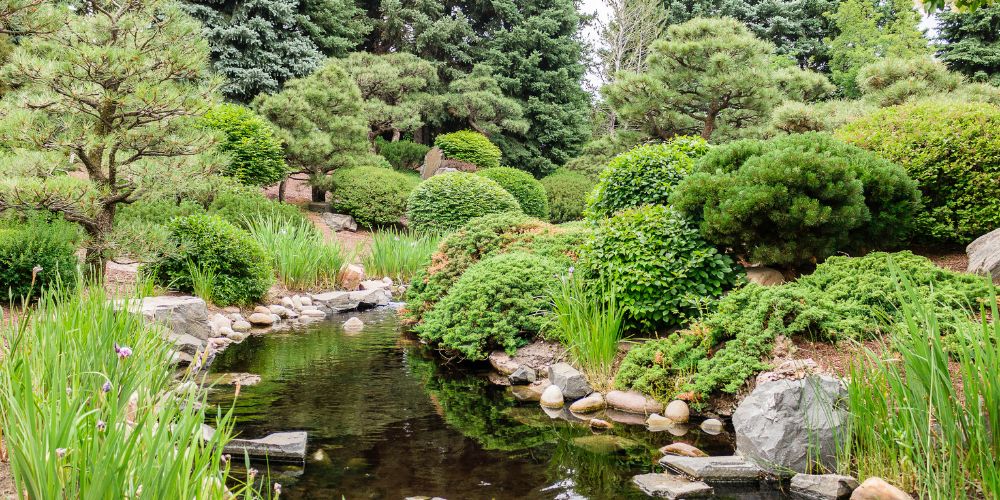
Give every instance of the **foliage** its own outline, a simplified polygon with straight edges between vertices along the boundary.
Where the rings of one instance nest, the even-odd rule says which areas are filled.
[[[202,429],[210,407],[194,379],[194,372],[185,373],[176,381],[171,361],[172,346],[162,339],[162,331],[137,316],[118,309],[99,287],[89,287],[86,294],[45,294],[36,313],[25,318],[21,325],[2,328],[4,363],[0,364],[0,418],[16,490],[32,498],[108,498],[137,497],[214,499],[258,497],[230,476],[230,461],[223,460],[223,446],[232,437],[232,412],[219,410],[214,433],[206,437]]]
[[[565,169],[560,169],[555,172],[541,179],[540,181],[547,195],[551,222],[556,223],[568,222],[582,218],[587,196],[593,188],[594,182],[582,174]]]
[[[916,215],[919,234],[938,240],[965,243],[1000,226],[1000,186],[995,181],[1000,170],[1000,107],[990,104],[941,100],[931,100],[911,103],[884,109],[844,127],[837,132],[838,137],[902,165],[917,182],[922,193],[925,209]]]
[[[486,137],[480,133],[467,130],[438,135],[435,139],[435,146],[441,149],[445,157],[471,163],[482,169],[500,167],[501,150]]]
[[[451,116],[464,122],[471,128],[487,136],[499,134],[506,132],[524,134],[531,124],[524,119],[522,106],[518,101],[504,95],[494,74],[493,68],[482,64],[474,66],[472,72],[454,80],[449,84],[448,93],[445,97],[445,107]]]
[[[212,302],[220,306],[235,304],[252,304],[263,298],[273,281],[270,256],[251,236],[218,217],[206,215],[192,215],[171,220],[167,225],[177,249],[149,266],[147,274],[155,277],[159,284],[182,291],[192,291],[193,284],[189,266],[195,266],[203,272],[212,272],[216,276],[212,289]]]
[[[332,211],[352,215],[359,225],[370,227],[399,224],[406,211],[407,198],[420,181],[417,177],[382,167],[357,167],[338,170],[326,181],[318,184],[332,191],[330,206]]]
[[[671,200],[678,209],[698,223],[704,237],[711,242],[731,248],[752,262],[796,267],[818,262],[840,250],[890,246],[908,237],[912,214],[920,207],[916,185],[901,167],[858,148],[840,142],[828,135],[812,133],[780,137],[767,141],[744,140],[717,147],[701,160],[696,172],[680,183]]]
[[[257,189],[245,187],[231,187],[221,189],[214,197],[208,207],[208,213],[217,216],[234,225],[245,228],[246,221],[262,217],[281,219],[286,224],[293,225],[308,222],[307,218],[297,206],[272,200],[268,198]],[[185,205],[182,201],[181,206]]]
[[[697,368],[699,362],[707,357],[712,347],[711,338],[703,329],[696,327],[689,330],[684,330],[671,334],[664,338],[650,340],[632,347],[622,361],[615,379],[614,387],[620,390],[635,390],[663,401],[670,400],[680,393]]]
[[[39,297],[48,289],[57,288],[64,291],[71,291],[76,287],[78,261],[75,254],[78,237],[73,226],[63,221],[46,221],[36,217],[10,227],[0,226],[0,302],[6,303],[11,300],[30,302]]]
[[[427,313],[423,322],[414,328],[422,339],[470,360],[484,360],[491,350],[501,348],[512,354],[515,349],[525,344],[541,332],[547,321],[545,312],[548,306],[544,292],[552,283],[557,269],[553,261],[538,255],[516,252],[491,257],[472,265],[451,288],[446,296]]]
[[[838,99],[809,104],[800,102],[787,101],[773,110],[771,117],[771,126],[778,131],[791,134],[822,131],[831,132],[844,125],[867,115],[877,109],[873,104],[864,100],[842,100]]]
[[[950,8],[938,14],[937,37],[942,43],[937,46],[937,55],[951,70],[956,71],[975,81],[990,82],[994,84],[1000,83],[1000,4],[995,4],[968,11]]]
[[[626,152],[645,141],[648,137],[642,133],[624,130],[616,130],[615,132],[595,138],[584,145],[581,154],[566,163],[565,169],[582,174],[595,181],[599,178],[601,173],[615,156]]]
[[[963,82],[960,75],[951,72],[941,63],[928,56],[908,59],[885,58],[862,67],[858,72],[856,82],[863,97],[873,102],[880,107],[890,106],[903,103],[912,98],[953,91]]]
[[[407,217],[410,227],[417,231],[448,231],[456,229],[473,218],[492,213],[512,211],[520,211],[517,200],[493,180],[471,174],[459,172],[450,172],[433,176],[419,184],[411,193],[407,202]]]
[[[592,386],[599,390],[604,389],[611,383],[624,321],[624,310],[619,307],[614,286],[602,283],[590,284],[577,273],[572,272],[562,276],[549,292],[554,320],[553,333],[569,350],[575,362],[586,374]]]
[[[502,187],[514,196],[523,212],[527,215],[545,220],[549,218],[549,209],[547,196],[544,186],[527,172],[509,167],[495,167],[477,171],[477,175],[494,180]]]
[[[341,58],[363,43],[364,39],[373,30],[373,20],[367,17],[364,9],[358,6],[356,0],[298,0],[298,23],[302,30],[325,56]]]
[[[433,64],[410,53],[375,54],[364,52],[354,52],[340,63],[356,83],[361,93],[363,114],[368,124],[368,141],[384,133],[391,133],[394,140],[398,140],[402,134],[413,132],[424,125],[427,116],[438,103],[429,90],[438,85],[438,75]]]
[[[230,155],[231,161],[223,173],[234,178],[246,185],[263,186],[274,184],[284,179],[287,173],[281,142],[275,136],[270,124],[247,108],[232,104],[223,104],[207,112],[203,118],[203,124],[209,128],[221,131],[224,135],[224,139],[219,145],[219,150]]]
[[[378,154],[385,158],[394,169],[405,171],[412,171],[418,169],[422,164],[425,156],[430,149],[428,146],[408,140],[402,140],[391,142],[378,137],[375,142]]]
[[[429,264],[432,255],[438,247],[441,237],[434,234],[415,234],[393,229],[386,229],[373,233],[369,251],[363,258],[364,269],[369,276],[376,277],[388,277],[399,283],[409,283],[418,272]]]
[[[689,137],[681,137],[664,144],[642,145],[615,157],[601,174],[600,179],[588,198],[586,214],[590,218],[608,217],[621,210],[648,204],[668,204],[669,198],[677,184],[694,168],[694,159],[704,154],[709,149],[704,139]]]
[[[648,205],[627,209],[599,223],[592,241],[585,249],[585,261],[590,272],[614,285],[621,307],[626,311],[626,327],[651,332],[663,326],[679,326],[698,314],[704,307],[737,282],[738,276],[731,258],[719,252],[703,240],[695,227],[680,217],[670,208],[660,205]]]
[[[278,278],[286,288],[294,290],[306,290],[335,286],[341,270],[348,260],[338,242],[325,242],[323,235],[311,221],[303,220],[296,223],[289,223],[278,216],[274,217],[259,216],[253,219],[247,219],[244,223],[250,235],[270,258]]]

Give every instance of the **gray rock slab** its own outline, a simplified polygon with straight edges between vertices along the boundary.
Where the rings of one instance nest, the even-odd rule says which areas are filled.
[[[352,292],[340,291],[335,291],[313,295],[313,301],[322,305],[336,312],[342,312],[354,310],[358,307],[360,300],[352,296]]]
[[[707,484],[678,476],[664,473],[650,473],[633,476],[633,483],[648,496],[660,498],[675,499],[703,498],[712,496],[714,492],[713,488]]]
[[[179,351],[193,356],[205,347],[205,341],[190,335],[184,334],[179,335],[175,334],[167,334],[166,339],[174,344],[176,349]]]
[[[854,490],[859,487],[859,483],[854,477],[832,474],[816,475],[808,474],[797,474],[791,478],[790,490],[795,497],[812,500],[845,500],[849,498]]]
[[[307,438],[307,432],[301,431],[287,432],[274,433],[259,439],[233,439],[224,446],[224,452],[241,458],[245,453],[254,459],[302,461],[305,459]]]
[[[188,296],[157,296],[155,297],[147,297],[140,300],[133,299],[114,301],[115,308],[126,308],[129,312],[140,314],[148,320],[164,325],[174,333],[180,335],[190,335],[205,341],[212,335],[206,302],[198,297]]]
[[[995,280],[1000,279],[1000,229],[996,229],[976,239],[966,247],[966,251],[968,258],[967,272],[982,274],[991,276]]]
[[[710,483],[715,482],[757,482],[765,472],[755,464],[740,456],[703,457],[666,456],[660,459],[659,463],[672,470],[698,480]]]

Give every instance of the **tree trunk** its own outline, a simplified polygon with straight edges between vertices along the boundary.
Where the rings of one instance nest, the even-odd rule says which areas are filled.
[[[279,202],[283,202],[285,201],[285,197],[286,185],[287,179],[283,179],[279,184],[278,191],[278,200]]]
[[[87,246],[85,257],[85,277],[93,283],[100,284],[104,282],[106,262],[106,255],[108,244],[108,237],[112,231],[115,212],[115,205],[107,206],[97,215],[95,224],[86,230],[90,239]]]
[[[312,202],[322,203],[326,201],[326,191],[322,189],[315,186],[311,186],[312,196]]]
[[[716,120],[718,112],[710,111],[707,115],[705,119],[703,130],[700,136],[707,141],[709,140],[711,136],[714,131],[716,124]]]
[[[392,138],[391,137],[391,142],[397,142],[399,141],[401,137],[401,133],[399,129],[393,129]]]

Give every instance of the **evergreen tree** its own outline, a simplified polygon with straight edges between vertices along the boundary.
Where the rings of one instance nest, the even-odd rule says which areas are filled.
[[[368,18],[365,11],[358,6],[354,0],[300,0],[298,22],[306,34],[325,55],[333,57],[346,57],[348,53],[359,47],[374,28],[374,20]]]
[[[448,82],[473,66],[472,49],[479,40],[462,6],[439,0],[375,0],[368,4],[368,15],[375,20],[375,28],[367,48],[371,52],[381,54],[393,52],[408,52],[437,63],[442,78]]]
[[[951,9],[940,14],[938,29],[938,38],[942,42],[938,49],[938,56],[951,69],[966,75],[976,81],[987,81],[1000,85],[1000,5],[996,4],[967,12],[961,12]]]
[[[380,55],[357,51],[341,62],[344,68],[357,84],[364,102],[362,108],[368,127],[368,139],[373,144],[376,137],[387,132],[392,133],[392,140],[396,141],[405,133],[411,133],[423,126],[428,115],[437,112],[441,106],[440,98],[435,92],[438,85],[438,78],[434,66],[429,62],[409,53],[392,53]]]
[[[452,82],[449,87],[449,92],[445,97],[447,110],[450,115],[465,122],[469,127],[489,137],[506,132],[523,134],[528,130],[529,124],[523,117],[523,111],[520,104],[515,100],[504,96],[490,66],[477,65],[471,73]]]

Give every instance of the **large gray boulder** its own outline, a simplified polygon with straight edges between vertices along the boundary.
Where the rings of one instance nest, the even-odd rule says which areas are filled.
[[[560,388],[564,397],[570,400],[575,400],[581,398],[590,394],[593,390],[582,373],[577,370],[567,363],[557,363],[549,366],[549,379],[552,384]]]
[[[771,381],[758,385],[750,395],[740,403],[732,418],[736,436],[737,453],[750,459],[769,472],[784,476],[791,472],[806,473],[811,462],[818,463],[828,470],[835,470],[838,446],[845,433],[846,412],[844,408],[846,389],[840,380],[831,376],[814,374],[804,378]]]
[[[212,334],[206,302],[198,297],[188,296],[157,296],[140,299],[121,300],[114,303],[117,308],[127,307],[128,311],[136,314],[140,314],[148,320],[161,324],[177,335],[189,335],[198,339],[207,340]]]
[[[322,220],[335,232],[346,231],[353,232],[357,230],[357,224],[354,218],[349,215],[326,212],[321,215]]]
[[[1000,279],[1000,229],[997,229],[980,237],[967,246],[966,251],[968,258],[968,272],[992,276],[994,280]]]

